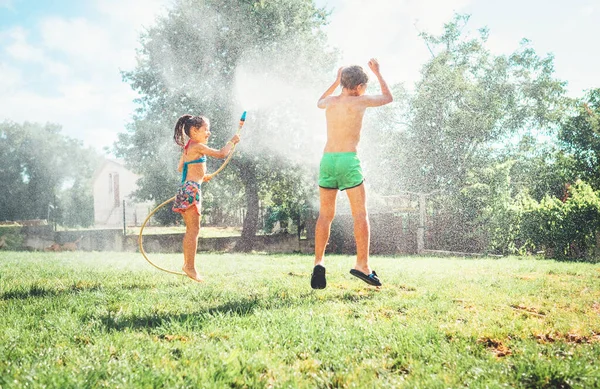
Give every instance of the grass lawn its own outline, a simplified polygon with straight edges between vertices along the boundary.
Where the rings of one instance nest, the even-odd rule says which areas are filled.
[[[153,269],[138,253],[37,253],[4,251],[0,253],[0,388],[88,388],[173,388],[196,387],[219,388],[480,388],[600,388],[600,265],[513,258],[477,259],[412,257],[372,257],[372,264],[385,284],[380,290],[369,286],[348,274],[354,258],[343,256],[327,257],[328,288],[314,292],[309,285],[312,257],[299,255],[201,254],[198,259],[207,282],[200,284]],[[181,255],[152,255],[153,262],[178,271]]]

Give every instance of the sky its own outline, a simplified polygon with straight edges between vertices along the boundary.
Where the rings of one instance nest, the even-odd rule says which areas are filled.
[[[171,0],[57,0],[49,1],[17,0],[0,0],[0,121],[52,123],[61,124],[64,134],[100,151],[114,142],[130,120],[135,109],[136,93],[122,80],[121,71],[134,69],[140,33],[171,5]],[[582,96],[586,89],[600,87],[600,53],[595,46],[596,37],[600,35],[600,2],[596,0],[505,0],[501,2],[486,0],[314,0],[317,6],[327,8],[331,13],[326,29],[330,45],[341,49],[342,57],[339,65],[356,64],[365,66],[370,57],[379,59],[382,73],[389,83],[403,82],[409,90],[419,78],[420,68],[431,56],[418,33],[422,32],[439,33],[455,13],[471,14],[467,29],[474,32],[481,27],[488,27],[490,31],[488,46],[495,54],[507,54],[517,49],[521,40],[527,38],[534,49],[542,56],[552,53],[555,58],[555,77],[568,82],[568,94],[574,97]]]

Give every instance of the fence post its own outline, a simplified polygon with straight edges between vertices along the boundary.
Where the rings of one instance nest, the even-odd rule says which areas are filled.
[[[125,238],[126,234],[126,205],[125,200],[122,201],[123,207],[123,235]]]

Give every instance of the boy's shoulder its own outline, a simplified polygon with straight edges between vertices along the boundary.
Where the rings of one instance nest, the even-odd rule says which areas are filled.
[[[325,108],[344,107],[360,107],[364,105],[365,100],[364,96],[335,95],[337,96],[329,96],[322,100],[323,104]]]
[[[345,105],[351,105],[349,106],[357,105],[361,105],[361,103],[365,101],[365,95],[360,96],[344,95],[338,95],[336,100],[333,101],[334,104]]]

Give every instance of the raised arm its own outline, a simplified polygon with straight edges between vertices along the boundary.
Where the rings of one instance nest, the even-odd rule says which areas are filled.
[[[228,156],[232,149],[234,145],[240,141],[240,138],[238,134],[235,134],[225,145],[225,146],[220,149],[215,149],[211,148],[206,145],[202,144],[197,144],[198,152],[205,155],[215,158],[222,159]]]
[[[319,99],[317,104],[318,108],[324,109],[327,105],[327,97],[329,97],[336,89],[340,84],[343,67],[339,67],[337,77],[333,84],[327,89]]]
[[[376,59],[372,58],[368,64],[370,68],[378,79],[380,85],[381,91],[381,95],[365,95],[364,97],[368,107],[375,107],[384,105],[393,102],[393,97],[389,88],[386,82],[381,75],[379,63]]]

